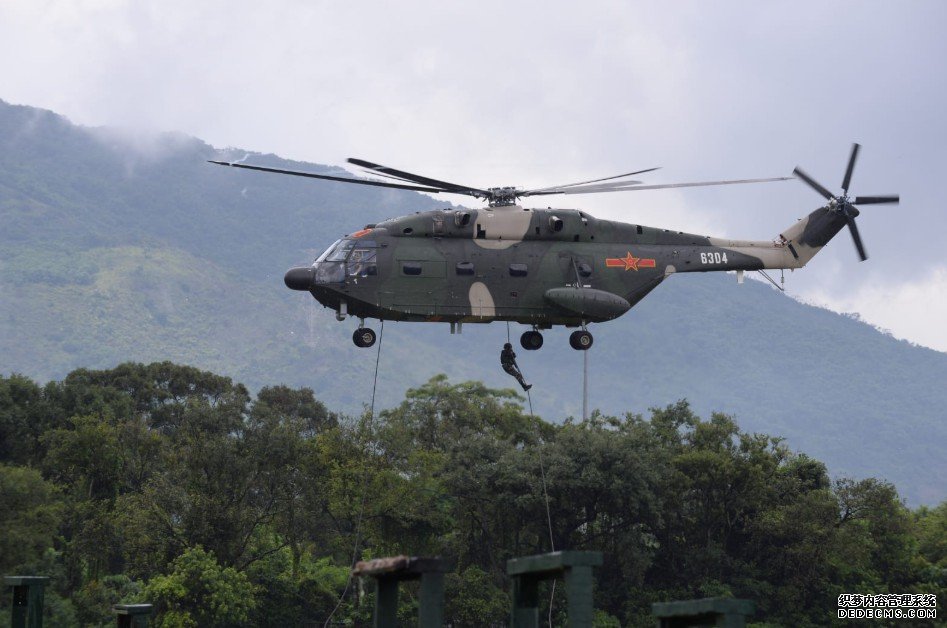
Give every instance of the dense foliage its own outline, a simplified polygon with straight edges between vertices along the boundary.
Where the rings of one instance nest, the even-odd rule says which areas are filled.
[[[53,576],[46,607],[54,626],[111,624],[110,604],[143,600],[157,605],[159,626],[323,625],[346,586],[354,546],[363,558],[407,553],[456,557],[457,569],[448,577],[447,615],[456,627],[503,623],[509,611],[506,559],[551,549],[539,468],[545,468],[555,548],[603,550],[606,563],[596,571],[596,607],[601,625],[650,626],[649,609],[653,601],[724,595],[755,599],[758,619],[772,625],[808,626],[830,624],[839,592],[947,592],[947,505],[908,511],[892,485],[877,479],[831,481],[822,463],[789,450],[777,438],[742,432],[730,417],[718,413],[702,421],[684,401],[652,411],[649,418],[631,414],[556,425],[526,413],[513,391],[488,388],[478,382],[451,383],[442,375],[407,393],[403,403],[372,418],[334,415],[308,389],[268,386],[254,396],[228,378],[171,363],[125,364],[107,371],[79,370],[43,387],[20,375],[0,379],[0,573],[27,572]],[[332,620],[362,626],[371,615],[371,585],[354,583]],[[409,587],[401,599],[405,617],[413,613],[417,592]],[[561,598],[553,613],[562,620]]]

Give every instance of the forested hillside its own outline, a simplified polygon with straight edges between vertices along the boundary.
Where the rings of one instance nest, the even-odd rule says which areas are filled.
[[[357,536],[359,556],[438,555],[457,558],[457,569],[447,577],[446,617],[457,627],[505,626],[510,604],[506,559],[550,550],[540,471],[540,455],[546,472],[552,533],[556,549],[601,550],[606,563],[595,571],[597,626],[652,626],[651,602],[728,594],[756,600],[760,625],[806,627],[832,625],[839,593],[947,593],[947,504],[908,511],[893,485],[874,478],[829,478],[821,461],[791,451],[772,436],[748,433],[722,413],[701,419],[683,402],[640,415],[596,416],[586,422],[552,423],[528,414],[513,392],[437,376],[373,418],[334,414],[307,389],[269,385],[254,395],[228,378],[171,363],[125,364],[106,371],[75,370],[63,380],[42,385],[22,376],[0,377],[0,571],[52,576],[46,596],[47,626],[112,625],[111,604],[140,601],[156,604],[158,626],[322,626],[344,591]],[[333,619],[346,625],[368,625],[372,607],[371,585],[352,587]],[[416,610],[418,589],[410,587],[400,600],[405,624]],[[0,597],[0,625],[9,624],[9,596]],[[552,614],[562,626],[564,605],[561,588]]]
[[[214,371],[244,382],[253,390],[278,383],[310,387],[331,410],[358,413],[371,397],[375,353],[352,346],[353,321],[339,323],[308,296],[286,290],[281,278],[287,267],[308,261],[339,236],[386,217],[446,205],[417,193],[364,189],[207,165],[207,158],[244,158],[241,149],[217,150],[196,139],[172,134],[150,137],[119,130],[81,128],[50,112],[0,103],[0,374],[21,373],[41,382],[62,378],[75,367],[110,368],[123,361],[170,360]],[[947,459],[941,446],[947,439],[947,355],[896,340],[856,320],[799,303],[755,281],[738,286],[732,276],[674,276],[620,320],[594,327],[596,342],[590,354],[591,406],[612,414],[641,412],[686,398],[703,416],[715,410],[735,415],[745,429],[786,437],[786,444],[825,461],[832,475],[876,476],[894,482],[911,504],[935,504],[947,497]],[[461,336],[449,336],[446,325],[386,324],[377,394],[382,405],[396,404],[405,390],[443,372],[455,379],[476,379],[494,387],[510,385],[498,365],[498,351],[507,334],[506,325],[466,326]],[[568,348],[565,330],[553,330],[540,353],[520,352],[520,363],[532,383],[534,410],[555,423],[581,414],[582,356]],[[326,172],[332,169],[253,154],[249,162]],[[818,258],[804,272],[820,272]],[[773,216],[774,231],[787,219]]]

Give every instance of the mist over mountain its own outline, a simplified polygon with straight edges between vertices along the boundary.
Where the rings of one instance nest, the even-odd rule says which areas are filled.
[[[275,383],[309,387],[332,409],[355,414],[370,402],[376,351],[356,348],[351,341],[354,321],[339,322],[307,295],[286,290],[281,277],[288,267],[309,261],[339,236],[388,217],[450,205],[413,192],[367,188],[217,167],[205,162],[215,157],[317,172],[333,172],[334,168],[233,149],[219,150],[197,139],[174,134],[147,136],[115,129],[78,127],[52,112],[0,102],[0,373],[18,372],[40,380],[58,379],[76,367],[106,368],[125,361],[170,360],[225,374],[254,388]],[[738,286],[732,274],[674,276],[621,319],[592,327],[596,342],[590,353],[590,406],[608,414],[639,412],[686,397],[703,416],[714,410],[735,415],[743,429],[784,436],[791,446],[826,462],[833,474],[890,479],[911,504],[939,502],[947,498],[947,409],[947,355],[897,340],[854,318],[800,303],[754,280]],[[449,335],[447,324],[385,323],[381,346],[377,406],[400,402],[405,390],[443,372],[455,380],[475,379],[500,388],[515,383],[499,369],[498,353],[507,336],[506,324],[465,325],[463,335]],[[581,415],[583,355],[569,348],[566,329],[546,331],[545,347],[537,352],[519,351],[520,364],[531,383],[533,409],[550,421]],[[594,197],[579,203],[594,216]],[[514,343],[524,328],[514,324],[509,330]],[[818,257],[803,272],[821,272]]]

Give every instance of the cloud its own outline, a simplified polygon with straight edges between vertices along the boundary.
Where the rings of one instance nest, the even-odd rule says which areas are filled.
[[[908,340],[940,351],[947,352],[947,293],[947,266],[940,266],[929,270],[918,277],[904,282],[882,282],[866,284],[851,294],[839,295],[824,291],[816,290],[803,295],[803,300],[840,312],[858,312],[863,320],[877,327],[890,331],[895,337]]]

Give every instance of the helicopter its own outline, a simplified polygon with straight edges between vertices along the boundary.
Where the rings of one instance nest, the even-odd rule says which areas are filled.
[[[370,224],[334,242],[310,265],[288,269],[283,280],[288,288],[308,292],[325,307],[335,310],[339,322],[353,316],[361,322],[353,334],[354,345],[364,348],[375,345],[376,332],[365,325],[365,319],[450,323],[450,333],[461,333],[463,323],[516,322],[531,327],[519,339],[525,351],[543,347],[542,331],[560,325],[575,329],[568,340],[575,350],[588,350],[594,342],[587,325],[612,320],[624,314],[667,278],[676,273],[736,271],[741,283],[745,271],[802,268],[847,225],[861,261],[868,259],[855,220],[859,213],[858,205],[899,203],[899,195],[849,196],[849,188],[860,145],[853,146],[839,194],[834,194],[798,167],[792,173],[828,201],[786,229],[772,241],[730,240],[596,218],[579,209],[527,208],[517,203],[519,198],[784,181],[793,177],[647,185],[629,178],[657,170],[653,168],[575,183],[527,190],[510,187],[477,188],[434,179],[351,157],[347,162],[385,180],[333,176],[209,159],[217,165],[355,184],[434,193],[460,194],[487,201],[487,207],[478,209],[452,208],[426,211]]]

